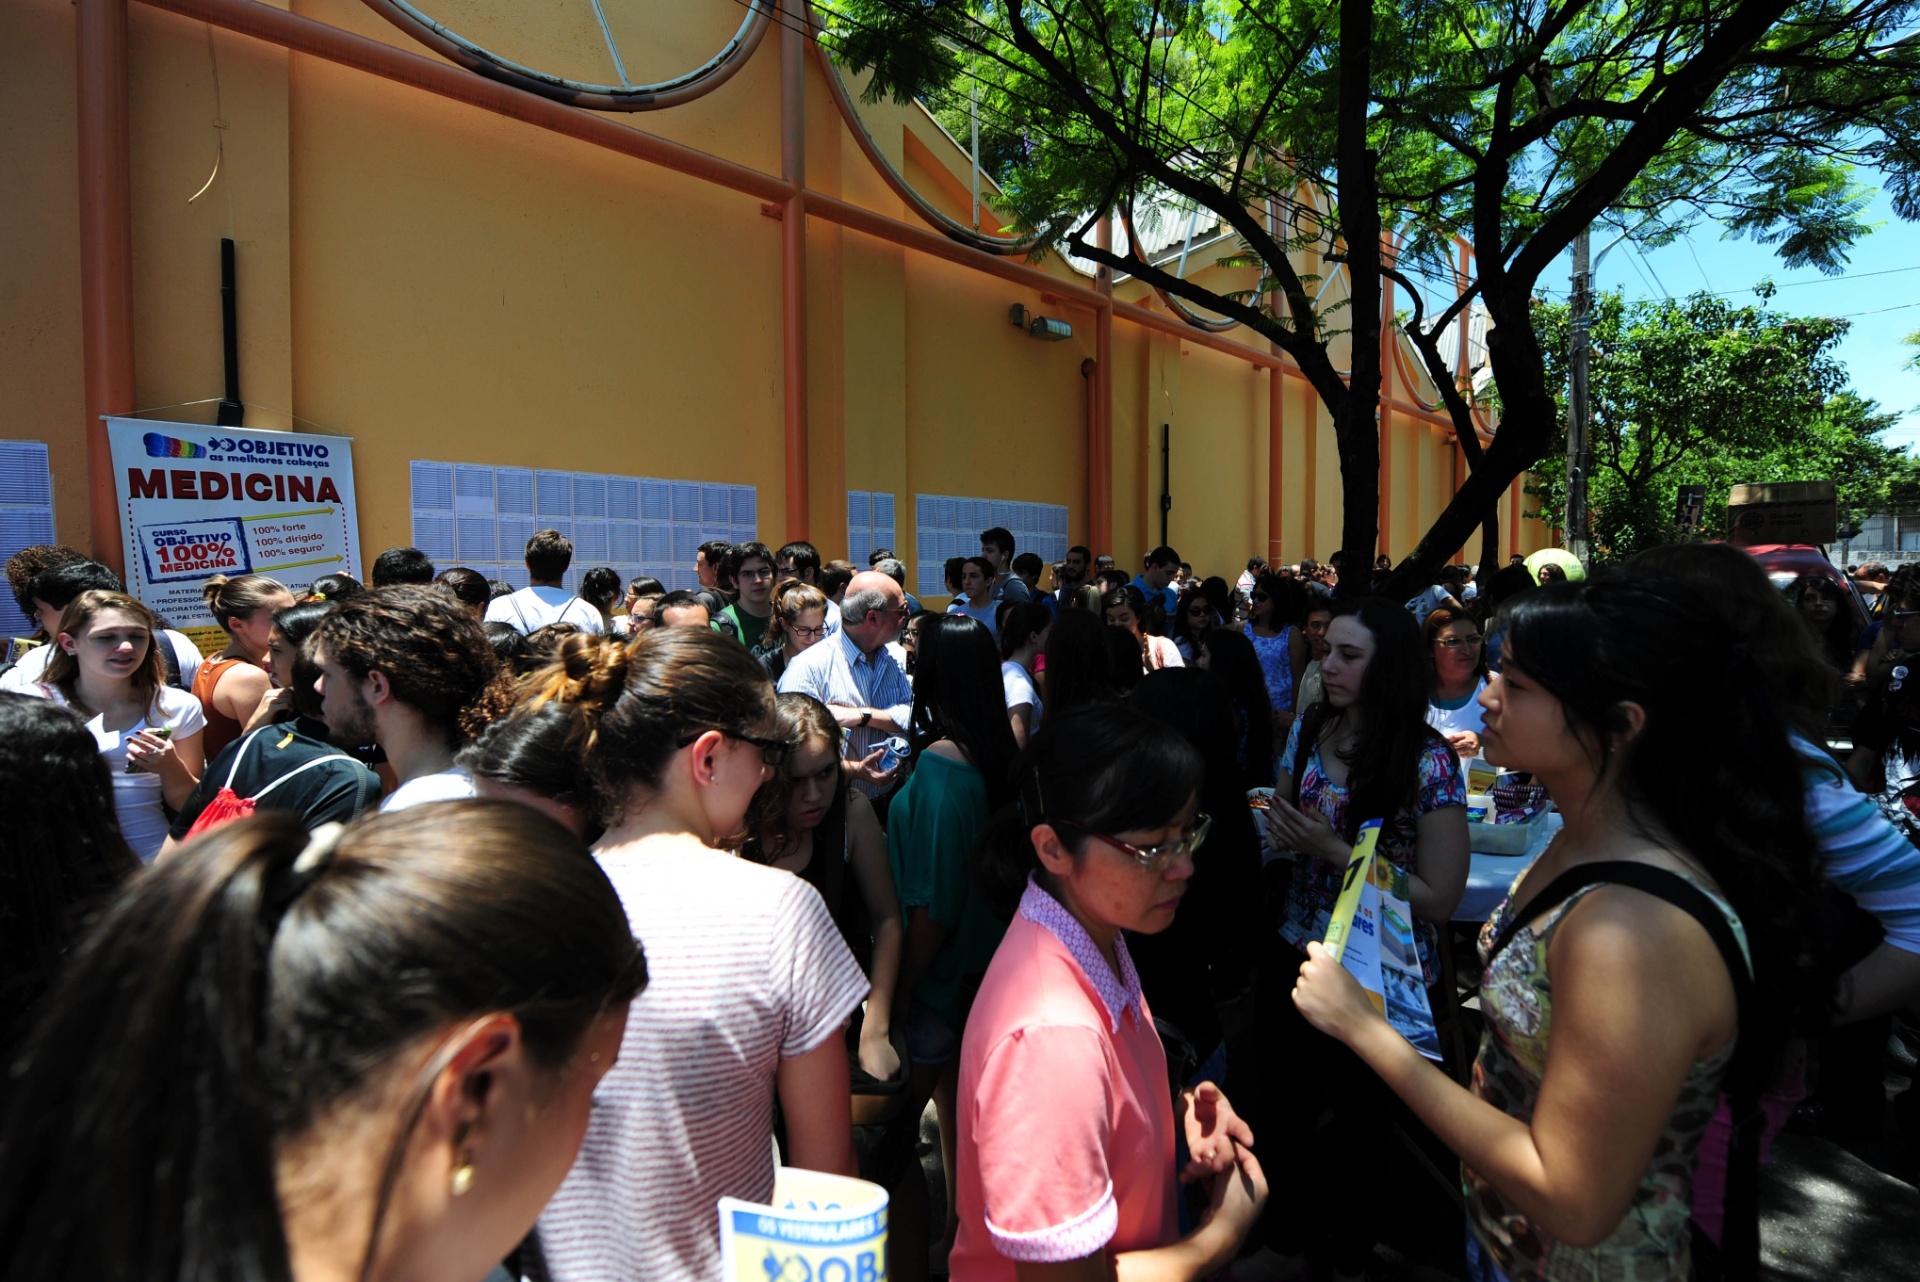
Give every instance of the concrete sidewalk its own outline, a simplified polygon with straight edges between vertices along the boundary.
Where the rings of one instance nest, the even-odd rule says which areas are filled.
[[[1791,1282],[1909,1282],[1920,1277],[1920,1189],[1915,1188],[1915,1156],[1888,1138],[1871,1151],[1855,1152],[1824,1138],[1788,1133],[1776,1140],[1773,1162],[1762,1177],[1762,1277]]]

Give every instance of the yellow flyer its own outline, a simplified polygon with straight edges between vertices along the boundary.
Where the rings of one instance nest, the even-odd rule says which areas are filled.
[[[1341,891],[1331,915],[1323,942],[1326,948],[1337,956],[1341,956],[1367,881],[1382,825],[1381,820],[1371,820],[1362,825],[1343,878]]]
[[[724,1282],[887,1282],[886,1245],[889,1200],[885,1189],[867,1181],[782,1166],[777,1172],[772,1206],[723,1197],[718,1203]]]

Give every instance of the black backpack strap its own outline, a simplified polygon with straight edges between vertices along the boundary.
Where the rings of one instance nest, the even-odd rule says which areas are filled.
[[[163,631],[156,630],[152,635],[152,640],[158,651],[164,673],[164,684],[183,690],[190,688],[183,683],[179,659],[170,640]]]
[[[1488,966],[1520,929],[1585,888],[1606,884],[1627,886],[1660,899],[1693,917],[1712,938],[1730,977],[1735,994],[1738,1035],[1723,1087],[1734,1120],[1728,1155],[1722,1236],[1717,1275],[1728,1282],[1747,1282],[1758,1277],[1759,1246],[1758,1213],[1759,1147],[1765,1120],[1760,1108],[1760,1066],[1752,1045],[1754,998],[1750,965],[1724,912],[1707,894],[1681,875],[1650,865],[1625,861],[1606,861],[1579,865],[1560,875],[1518,911],[1512,912],[1486,955]]]

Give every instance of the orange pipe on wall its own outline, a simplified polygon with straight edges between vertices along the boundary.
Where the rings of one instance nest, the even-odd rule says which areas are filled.
[[[808,403],[807,227],[805,183],[805,10],[793,0],[784,0],[788,21],[782,27],[780,49],[782,176],[793,193],[785,202],[782,231],[784,433],[787,542],[808,540],[810,523]]]
[[[89,513],[93,556],[124,574],[118,505],[107,430],[101,415],[130,413],[136,406],[134,377],[130,129],[127,47],[127,0],[77,0],[77,112],[85,426],[89,464]]]

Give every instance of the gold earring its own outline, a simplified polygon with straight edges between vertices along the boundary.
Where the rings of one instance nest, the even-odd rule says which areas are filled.
[[[471,1152],[465,1148],[465,1141],[470,1131],[470,1124],[463,1122],[459,1126],[454,1137],[454,1146],[459,1155],[459,1162],[450,1175],[450,1193],[455,1199],[464,1195],[472,1188],[475,1177],[475,1172]]]

